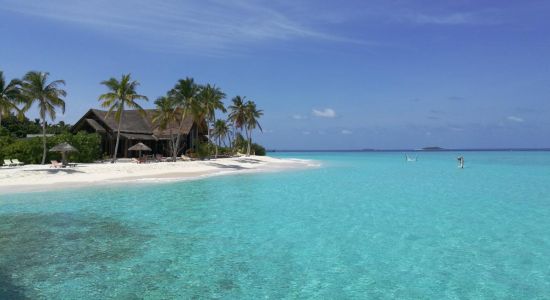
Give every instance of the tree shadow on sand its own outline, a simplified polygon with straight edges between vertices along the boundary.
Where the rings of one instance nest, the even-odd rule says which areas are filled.
[[[248,158],[242,158],[237,160],[240,162],[254,164],[262,163],[261,162],[261,160],[254,159]]]
[[[52,174],[63,173],[69,174],[78,173],[84,173],[83,171],[75,170],[77,169],[59,168],[52,168],[48,169],[39,169],[29,170],[25,170],[23,171],[30,172],[39,172]]]
[[[246,169],[248,169],[238,165],[229,165],[217,163],[214,163],[210,162],[212,163],[207,163],[207,165],[217,167],[217,168],[232,169],[239,170]]]

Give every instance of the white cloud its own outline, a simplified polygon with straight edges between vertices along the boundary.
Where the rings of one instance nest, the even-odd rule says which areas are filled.
[[[404,22],[409,22],[424,25],[445,25],[449,26],[456,25],[493,25],[501,23],[498,16],[494,14],[494,11],[488,10],[484,11],[461,12],[456,12],[444,14],[440,14],[410,13],[396,16],[397,20]]]
[[[524,122],[524,119],[520,117],[514,116],[509,116],[508,115],[507,120],[514,122],[520,123]]]
[[[344,129],[344,130],[341,131],[341,133],[345,135],[349,135],[352,134],[352,131]]]
[[[294,15],[269,2],[241,0],[228,1],[210,0],[190,0],[186,1],[168,0],[164,1],[128,0],[109,1],[105,0],[83,1],[64,0],[50,1],[14,0],[4,0],[0,6],[0,10],[49,19],[82,26],[131,43],[138,43],[142,46],[165,51],[203,53],[207,55],[223,55],[236,51],[246,51],[248,45],[260,43],[264,41],[286,41],[296,39],[306,39],[365,44],[365,42],[334,35],[313,27],[311,18]]]
[[[300,120],[307,119],[307,116],[304,116],[299,114],[295,114],[291,117],[296,120]]]
[[[468,13],[452,13],[454,14],[443,15],[435,16],[437,15],[432,15],[418,14],[410,16],[409,19],[415,23],[424,24],[450,25],[467,24],[474,23],[475,20],[472,14]]]
[[[336,113],[333,109],[329,108],[326,108],[322,110],[313,109],[312,112],[313,115],[319,117],[328,118],[332,118],[336,117]]]

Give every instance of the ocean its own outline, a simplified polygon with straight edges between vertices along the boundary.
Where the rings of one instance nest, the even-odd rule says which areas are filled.
[[[110,185],[37,193],[0,195],[0,299],[174,299],[203,298],[250,299],[550,299],[550,152],[421,152],[408,154],[419,158],[417,162],[407,162],[403,152],[272,153],[278,157],[317,160],[321,166],[302,170],[222,176],[190,181],[136,185]],[[465,157],[465,169],[456,168],[459,154]]]

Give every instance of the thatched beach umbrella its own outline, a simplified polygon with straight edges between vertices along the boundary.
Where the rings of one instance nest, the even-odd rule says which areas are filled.
[[[137,144],[133,146],[128,149],[130,151],[139,151],[139,157],[141,157],[141,151],[151,151],[153,150],[144,144],[140,142],[140,143]]]
[[[63,166],[66,166],[67,165],[66,154],[68,152],[78,152],[78,150],[74,147],[66,142],[64,142],[55,146],[48,151],[53,152],[61,152],[62,156],[62,162]]]

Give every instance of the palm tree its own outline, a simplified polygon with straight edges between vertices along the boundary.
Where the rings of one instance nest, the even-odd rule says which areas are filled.
[[[241,130],[245,124],[246,120],[246,109],[244,99],[245,101],[246,97],[237,96],[232,99],[232,105],[229,106],[230,113],[229,114],[229,119],[234,125],[236,129]]]
[[[244,101],[245,97],[236,96],[232,100],[233,104],[228,108],[230,109],[229,120],[234,123],[235,128],[241,130],[244,128],[248,143],[247,148],[247,156],[251,155],[250,154],[251,142],[252,131],[257,127],[262,130],[258,120],[263,114],[262,110],[258,110],[255,103],[252,101]]]
[[[111,162],[113,163],[116,161],[120,136],[120,129],[123,118],[124,108],[127,107],[139,110],[143,115],[145,112],[141,106],[135,100],[143,100],[148,101],[147,97],[143,95],[137,94],[136,89],[139,85],[139,82],[132,80],[130,74],[122,75],[122,76],[120,81],[113,77],[108,80],[100,82],[109,89],[110,92],[100,95],[98,100],[102,101],[101,106],[105,108],[109,108],[108,112],[105,117],[106,119],[115,110],[115,119],[118,123],[117,130],[117,137],[113,157]]]
[[[221,146],[221,141],[226,139],[225,138],[229,135],[230,130],[229,126],[225,120],[218,119],[214,124],[212,132],[213,137],[217,138],[218,141],[217,141],[215,158],[217,158],[218,152],[218,146]],[[225,145],[225,140],[224,143]]]
[[[196,107],[197,105],[197,97],[200,90],[200,86],[195,83],[193,78],[189,78],[184,79],[180,79],[172,89],[168,92],[168,96],[174,101],[174,110],[180,113],[180,122],[176,140],[176,146],[173,150],[173,159],[175,160],[179,151],[179,147],[181,138],[181,131],[183,127],[184,123],[186,117],[190,114],[194,115],[193,111],[197,111]]]
[[[203,120],[199,118],[202,116],[206,119],[209,137],[211,133],[209,123],[214,125],[216,121],[215,113],[217,109],[225,113],[226,111],[225,107],[222,101],[226,95],[222,92],[220,88],[208,84],[202,88],[198,96],[199,104],[199,108],[200,112],[197,114],[199,117],[198,124],[202,124]],[[217,159],[218,151],[218,146],[219,145],[215,144],[215,156]]]
[[[61,98],[66,96],[66,91],[60,88],[61,85],[65,85],[65,81],[61,80],[55,80],[47,84],[49,73],[45,72],[30,71],[23,77],[22,86],[22,94],[26,101],[25,110],[29,108],[36,102],[38,103],[40,119],[42,123],[43,149],[42,164],[45,164],[47,152],[46,143],[46,116],[49,116],[53,123],[55,119],[56,115],[56,107],[60,107],[64,115],[65,109],[65,101]]]
[[[10,114],[11,112],[16,111],[20,117],[23,117],[22,110],[16,105],[24,102],[21,96],[21,81],[17,79],[12,79],[7,85],[6,83],[3,72],[0,70],[0,129],[1,127],[2,117]]]
[[[173,133],[173,128],[172,124],[177,122],[179,114],[174,108],[175,106],[175,102],[172,98],[166,97],[159,97],[155,102],[157,110],[153,116],[153,121],[156,125],[160,129],[164,130],[168,128],[170,137],[170,145],[173,156],[177,154],[178,148],[177,139],[177,135]]]
[[[247,136],[248,141],[247,152],[247,156],[250,156],[251,145],[252,135],[253,130],[257,127],[262,131],[261,125],[258,120],[263,114],[263,110],[258,110],[255,103],[252,101],[248,101],[245,105],[245,125]]]

